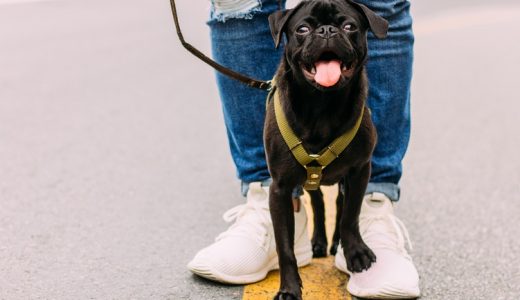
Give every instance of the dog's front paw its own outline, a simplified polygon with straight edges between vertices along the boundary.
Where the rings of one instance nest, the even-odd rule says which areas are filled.
[[[313,257],[317,258],[322,257],[326,257],[327,255],[327,241],[321,241],[313,239],[312,244]]]
[[[302,300],[301,294],[300,296],[298,296],[292,293],[286,292],[282,292],[280,291],[274,298],[274,300]]]
[[[369,269],[372,263],[376,261],[376,256],[372,251],[362,240],[358,240],[353,242],[349,241],[348,245],[346,245],[344,249],[344,253],[346,260],[347,264],[347,268],[349,271],[354,273]]]

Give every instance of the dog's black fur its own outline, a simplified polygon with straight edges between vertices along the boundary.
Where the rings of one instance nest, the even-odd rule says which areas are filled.
[[[277,48],[285,32],[287,42],[283,58],[276,75],[277,87],[285,114],[292,129],[302,139],[305,149],[310,153],[318,153],[340,135],[353,127],[359,115],[364,114],[360,129],[351,143],[336,160],[324,170],[322,184],[329,185],[339,182],[345,192],[346,202],[340,204],[341,212],[340,236],[349,271],[359,272],[369,268],[376,258],[360,237],[358,225],[358,218],[362,201],[370,175],[370,160],[376,141],[376,133],[367,108],[362,111],[367,95],[367,82],[364,65],[367,54],[366,37],[369,28],[378,38],[385,38],[389,24],[364,6],[347,0],[317,0],[302,2],[293,9],[272,14],[269,19],[274,40]],[[273,181],[270,189],[269,202],[274,228],[281,275],[281,288],[275,299],[301,299],[301,282],[294,253],[294,218],[291,192],[296,186],[304,184],[306,172],[290,152],[278,128],[272,100],[268,106],[264,131],[264,139],[269,167]],[[337,84],[328,88],[319,85],[309,75],[310,70],[317,60],[338,59],[343,62],[342,76]],[[315,191],[310,194],[320,199],[319,191]]]

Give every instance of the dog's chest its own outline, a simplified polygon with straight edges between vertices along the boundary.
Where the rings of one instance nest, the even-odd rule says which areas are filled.
[[[369,120],[364,120],[364,126],[360,126],[350,142],[343,151],[335,153],[333,150],[334,158],[329,164],[322,166],[317,161],[303,167],[305,173],[304,184],[308,185],[313,179],[314,172],[321,167],[322,169],[318,171],[320,180],[319,185],[333,185],[349,174],[351,170],[365,164],[370,158],[374,145],[372,137],[374,128]],[[318,156],[330,150],[331,145],[338,137],[338,130],[320,128],[316,130],[308,130],[306,135],[302,135],[302,144],[311,156]],[[295,159],[295,161],[302,169],[302,164]]]

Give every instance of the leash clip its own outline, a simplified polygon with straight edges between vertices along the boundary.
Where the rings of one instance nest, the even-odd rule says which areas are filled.
[[[266,88],[265,90],[268,92],[271,92],[273,89],[272,80],[269,80],[265,82]]]

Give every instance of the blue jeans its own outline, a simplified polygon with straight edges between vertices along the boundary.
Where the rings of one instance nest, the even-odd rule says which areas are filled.
[[[412,20],[409,9],[411,4],[406,0],[356,0],[364,4],[389,21],[390,25],[388,37],[380,41],[369,32],[368,39],[369,56],[367,70],[370,85],[368,102],[378,134],[378,142],[372,158],[372,173],[367,193],[380,192],[386,194],[393,202],[399,199],[399,183],[402,173],[402,160],[407,149],[410,135],[410,88],[412,73],[414,35],[412,31]],[[278,9],[278,0],[237,0],[233,8],[222,4],[226,1],[212,0],[212,9],[211,18],[208,23],[210,27],[213,57],[222,64],[241,73],[263,80],[268,80],[272,78],[281,58],[282,50],[275,50],[268,23],[268,15]],[[217,73],[217,82],[221,99],[231,154],[236,166],[238,177],[243,183],[243,192],[247,191],[248,183],[258,181],[270,182],[264,151],[262,134],[265,112],[266,92],[250,88],[241,83]]]

